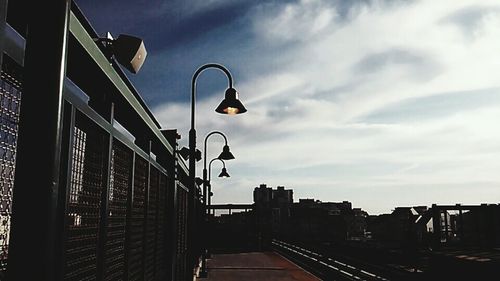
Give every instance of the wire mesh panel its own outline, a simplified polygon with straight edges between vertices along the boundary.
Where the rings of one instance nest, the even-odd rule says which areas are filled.
[[[67,232],[65,244],[65,263],[64,280],[96,280],[97,253],[101,203],[102,193],[107,183],[107,166],[109,135],[81,113],[77,112],[75,120],[71,159],[72,163],[70,184],[66,215],[66,226]]]
[[[105,248],[104,280],[108,281],[117,280],[123,280],[125,272],[125,240],[126,228],[128,191],[132,183],[132,176],[133,152],[124,145],[115,139],[113,143],[110,165],[110,182],[108,194],[108,215],[107,234]]]
[[[167,263],[166,256],[166,238],[167,233],[166,229],[167,209],[166,199],[167,195],[167,178],[165,174],[160,173],[159,181],[158,198],[157,226],[156,254],[156,274],[158,279],[161,280],[165,279],[165,275]]]
[[[187,222],[188,192],[180,186],[177,186],[177,226],[176,261],[176,267],[175,272],[176,280],[184,280],[187,267]]]
[[[0,77],[0,175],[0,280],[7,267],[9,238],[11,218],[11,211],[12,195],[14,184],[14,178],[16,154],[18,125],[19,123],[19,113],[22,89],[23,74],[22,73],[22,67],[16,63],[6,55],[4,55]]]
[[[134,181],[133,200],[130,224],[129,269],[129,280],[134,281],[144,280],[144,265],[143,261],[144,243],[145,211],[146,191],[148,180],[148,162],[139,156],[136,156],[134,175]]]
[[[157,213],[158,200],[159,172],[155,167],[151,167],[150,172],[150,183],[148,195],[147,227],[145,250],[146,248],[145,257],[145,280],[152,280],[155,276],[156,255]]]

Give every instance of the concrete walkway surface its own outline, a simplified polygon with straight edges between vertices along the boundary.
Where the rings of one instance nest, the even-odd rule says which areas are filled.
[[[271,252],[254,252],[250,253],[226,254],[213,254],[211,259],[207,260],[208,278],[198,278],[197,281],[251,281],[295,281],[319,281],[319,279],[278,254]]]

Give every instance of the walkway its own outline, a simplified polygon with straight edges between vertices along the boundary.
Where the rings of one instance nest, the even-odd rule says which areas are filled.
[[[250,253],[226,254],[213,255],[208,261],[208,278],[198,278],[199,281],[245,281],[249,280],[256,281],[279,281],[283,280],[291,281],[295,280],[300,281],[318,281],[320,280],[288,260],[277,254],[272,252],[254,252]]]

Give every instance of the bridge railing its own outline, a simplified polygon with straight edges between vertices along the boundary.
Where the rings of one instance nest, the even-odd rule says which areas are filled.
[[[49,112],[42,97],[56,94],[42,86],[36,93],[33,76],[39,76],[42,80],[50,76],[36,62],[46,59],[32,55],[27,57],[30,50],[60,47],[57,42],[33,39],[30,47],[28,35],[39,36],[44,33],[32,24],[51,26],[42,19],[53,15],[42,10],[35,20],[28,21],[23,4],[28,1],[0,0],[0,64],[1,68],[0,91],[0,280],[35,280],[80,280],[192,280],[192,263],[189,259],[188,203],[194,194],[187,187],[187,167],[176,155],[177,140],[161,130],[160,126],[120,67],[108,60],[94,40],[98,36],[73,2],[69,16],[66,55],[63,62],[64,74],[60,112]],[[46,128],[54,128],[59,140],[54,159],[39,157],[47,149],[44,134],[49,133]],[[29,112],[38,101],[43,101],[38,112]],[[25,139],[22,145],[23,153],[18,154],[18,138]],[[49,187],[45,179],[54,176]],[[25,59],[32,62],[27,70]],[[60,119],[48,117],[60,114]],[[46,171],[52,171],[55,175],[47,175]]]

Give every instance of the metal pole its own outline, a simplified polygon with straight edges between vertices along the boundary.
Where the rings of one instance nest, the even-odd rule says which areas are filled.
[[[151,170],[151,161],[152,141],[148,139],[147,143],[148,147],[147,153],[148,151],[147,166],[147,179],[144,202],[145,200],[144,213],[144,217],[143,215],[144,220],[142,240],[143,242],[142,252],[143,276],[144,280],[147,280],[147,258],[146,256],[148,247],[152,247],[148,243],[147,237],[149,229],[148,228],[148,222],[149,216],[148,211],[150,207],[150,203],[149,199],[150,195]]]
[[[205,209],[207,205],[207,142],[210,136],[215,135],[213,134],[218,134],[224,138],[225,143],[226,147],[228,143],[227,138],[222,132],[218,131],[212,131],[205,137],[204,142],[204,154],[203,161],[204,159],[203,174],[203,201],[205,205]],[[206,214],[206,209],[205,212]]]
[[[25,90],[23,94],[20,115],[17,152],[12,224],[8,268],[8,280],[32,280],[49,281],[56,280],[55,273],[60,265],[55,263],[57,244],[64,243],[56,238],[61,234],[57,232],[57,211],[64,209],[64,202],[57,202],[60,185],[60,166],[63,119],[63,87],[66,74],[66,64],[71,0],[56,0],[50,5],[42,1],[24,2],[33,11],[28,18],[29,34],[26,41],[25,80]],[[36,178],[36,186],[32,183]],[[32,218],[36,212],[36,219]],[[41,88],[44,94],[40,94]]]
[[[459,209],[459,217],[458,222],[459,226],[458,231],[459,231],[460,243],[463,247],[464,243],[465,245],[464,240],[464,228],[463,211],[461,207]]]
[[[206,64],[198,68],[195,72],[192,78],[191,91],[191,125],[189,133],[189,187],[191,196],[191,200],[189,200],[188,212],[189,224],[188,222],[190,236],[188,236],[189,245],[195,245],[194,234],[196,231],[196,211],[195,209],[196,203],[195,173],[196,163],[195,157],[196,151],[196,140],[195,117],[196,89],[196,79],[203,71],[209,68],[215,68],[224,72],[228,79],[229,88],[232,88],[232,79],[231,75],[227,69],[221,65],[212,63],[210,64]],[[188,255],[193,267],[195,263],[195,249],[191,249]]]
[[[97,280],[104,280],[105,275],[106,249],[107,233],[109,209],[109,194],[111,185],[112,171],[111,166],[113,162],[113,131],[111,130],[108,135],[108,142],[107,165],[106,173],[107,177],[106,184],[101,194],[100,219],[99,224],[98,237],[97,264]],[[109,117],[110,123],[112,126],[114,122],[114,103],[111,103],[109,109],[110,113]]]
[[[209,213],[210,215],[211,199],[212,195],[211,182],[211,166],[212,162],[216,159],[212,159],[209,164],[208,173],[208,203],[207,208],[209,209]],[[215,209],[213,215],[215,216]]]
[[[132,222],[132,218],[134,202],[135,179],[136,169],[136,155],[135,151],[132,155],[132,160],[130,169],[131,169],[130,181],[130,185],[128,186],[127,203],[126,229],[124,259],[125,259],[124,280],[129,280],[129,271],[131,266],[130,261],[131,236]]]
[[[444,209],[443,212],[445,227],[445,232],[444,230],[445,236],[445,243],[449,243],[449,228],[448,211],[447,209]]]
[[[209,162],[208,173],[208,179],[206,179],[206,169],[204,169],[204,180],[203,184],[205,185],[205,212],[204,212],[206,227],[206,232],[210,234],[210,230],[208,229],[209,221],[209,216],[211,213],[210,209],[212,192],[211,191],[211,164],[216,160],[222,161],[224,169],[225,167],[225,163],[222,159],[214,158]],[[204,255],[202,261],[202,268],[200,276],[206,277],[208,273],[207,274],[206,267],[206,259],[211,257],[211,254],[209,250],[208,244],[210,240],[211,236],[209,234],[209,239],[207,239],[207,246],[204,252]],[[208,187],[208,195],[207,192],[206,187]],[[226,140],[226,146],[227,144],[227,138]],[[205,150],[206,152],[206,145]],[[215,216],[215,209],[214,214]],[[206,160],[206,154],[205,157]]]
[[[433,203],[432,208],[433,228],[433,247],[435,248],[439,248],[441,243],[441,211],[437,205]]]
[[[64,132],[62,144],[63,143],[61,159],[67,163],[65,170],[60,171],[66,175],[64,180],[65,188],[60,189],[59,197],[60,203],[64,205],[57,214],[57,218],[60,231],[59,241],[66,241],[67,238],[68,228],[65,223],[67,210],[68,210],[68,204],[70,193],[69,191],[71,182],[71,176],[73,168],[73,147],[76,116],[76,109],[72,106],[68,104],[65,104],[64,112],[65,116],[64,115],[65,120],[69,120],[69,122],[65,122],[63,130]],[[64,267],[66,255],[63,243],[59,243],[57,246],[56,264],[60,265],[56,270],[56,280],[62,280],[64,275]]]
[[[204,159],[203,174],[203,208],[204,206],[203,215],[203,220],[205,232],[208,232],[208,219],[207,210],[208,204],[207,204],[210,199],[210,194],[207,195],[207,186],[210,186],[207,182],[207,142],[210,136],[215,135],[213,134],[218,134],[224,138],[225,143],[226,147],[228,143],[227,138],[222,132],[218,131],[212,131],[205,137],[204,142],[204,154],[203,161]],[[205,278],[209,275],[206,269],[206,259],[210,256],[208,252],[208,248],[206,245],[203,250],[201,268],[200,273],[200,277]],[[217,159],[217,158],[210,160],[209,167],[213,161]],[[220,160],[224,163],[220,158]]]

